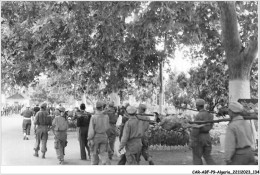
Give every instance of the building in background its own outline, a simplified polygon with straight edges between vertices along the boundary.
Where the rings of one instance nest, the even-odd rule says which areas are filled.
[[[25,105],[29,104],[30,100],[30,99],[24,96],[19,93],[15,93],[15,94],[6,98],[5,103],[9,105]]]

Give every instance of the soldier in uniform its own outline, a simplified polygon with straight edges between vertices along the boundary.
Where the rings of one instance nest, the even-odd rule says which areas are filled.
[[[242,105],[240,103],[236,102],[230,102],[228,109],[228,113],[231,119],[231,121],[228,126],[226,131],[225,142],[225,160],[228,166],[229,165],[255,165],[255,160],[251,145],[253,145],[253,140],[252,135],[253,135],[250,124],[246,121],[244,119],[241,114],[244,110]]]
[[[53,121],[52,122],[52,126],[54,133],[54,139],[55,139],[54,143],[54,147],[56,151],[57,157],[59,161],[59,164],[64,164],[65,147],[67,146],[67,136],[68,122],[65,118],[64,116],[65,112],[65,108],[63,107],[58,107],[54,112],[55,117]]]
[[[90,148],[91,156],[91,164],[94,165],[98,165],[99,163],[99,157],[101,160],[102,165],[111,165],[110,161],[108,157],[108,139],[107,134],[106,134],[110,126],[109,125],[109,119],[108,115],[107,115],[102,112],[103,108],[103,103],[98,101],[96,104],[96,112],[91,118],[89,128],[88,136],[88,140]]]
[[[104,112],[105,115],[106,113],[109,117],[109,121],[110,127],[108,131],[107,130],[107,134],[109,142],[109,148],[108,152],[109,156],[109,158],[111,161],[114,153],[114,146],[117,134],[116,121],[117,123],[118,115],[117,116],[116,112],[114,105],[114,102],[110,102],[107,109]]]
[[[126,123],[123,132],[123,134],[119,148],[119,153],[125,147],[126,153],[125,151],[126,159],[126,164],[129,165],[137,165],[141,151],[142,147],[142,140],[141,140],[143,136],[143,123],[139,120],[137,119],[136,114],[137,110],[136,108],[132,106],[128,106],[126,110],[129,115],[129,119]]]
[[[25,110],[21,113],[21,116],[23,116],[23,125],[22,123],[23,129],[23,133],[24,135],[23,140],[29,140],[30,131],[31,127],[31,122],[33,114],[33,111],[30,110],[30,106],[28,105],[27,105]]]
[[[128,115],[126,111],[126,108],[131,104],[127,103],[126,103],[124,107],[123,105],[120,111],[120,113],[122,117],[122,122],[120,126],[120,129],[119,140],[121,143],[121,139],[122,137],[125,124],[128,120],[129,119]],[[119,159],[118,165],[125,165],[126,163],[126,158],[125,154],[122,154],[120,157],[120,161]]]
[[[198,125],[194,126],[191,130],[190,136],[191,138],[190,145],[192,149],[193,159],[193,164],[196,165],[201,165],[203,164],[202,159],[202,155],[208,165],[214,165],[215,163],[211,155],[212,148],[211,139],[209,132],[212,128],[213,127],[213,123],[209,123],[209,124]],[[213,115],[208,112],[204,109],[205,101],[202,99],[197,99],[196,102],[196,107],[199,112],[196,116],[195,115],[194,121],[208,121],[213,120]]]
[[[141,119],[142,119],[144,132],[144,136],[142,138],[142,147],[141,154],[144,158],[145,160],[149,162],[149,165],[154,165],[154,163],[152,159],[152,157],[149,153],[149,136],[148,132],[150,124],[149,125],[150,118],[147,116],[142,116],[142,114],[145,114],[147,108],[146,105],[142,104],[140,104],[138,110],[138,115],[139,113],[138,118]]]
[[[75,121],[78,117],[77,115],[80,111],[81,110],[77,107],[76,106],[73,110],[73,114],[71,119],[74,123]],[[79,142],[79,127],[76,127],[77,137]]]
[[[42,151],[42,158],[45,158],[45,154],[47,150],[47,146],[48,134],[49,128],[52,124],[51,118],[48,116],[48,112],[46,110],[47,105],[48,104],[44,103],[39,107],[41,107],[40,111],[36,113],[34,124],[36,128],[36,132],[35,130],[36,136],[36,141],[34,149],[35,151],[34,156],[39,157],[38,152],[40,149],[40,142],[42,142],[41,153]]]
[[[88,141],[87,139],[88,135],[89,125],[91,117],[91,114],[85,111],[86,107],[84,103],[83,102],[80,106],[80,111],[76,112],[77,122],[77,127],[79,128],[78,133],[78,137],[80,146],[80,150],[81,160],[87,160],[86,151],[85,149],[87,149],[89,158],[90,158],[90,149],[88,145]]]
[[[33,109],[34,113],[34,119],[35,117],[37,112],[40,111],[40,108],[38,103]]]

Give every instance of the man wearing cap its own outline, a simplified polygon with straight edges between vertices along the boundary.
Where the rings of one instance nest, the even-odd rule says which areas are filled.
[[[57,157],[59,161],[59,164],[64,164],[65,147],[67,146],[67,136],[68,122],[65,118],[64,113],[65,115],[65,108],[63,107],[58,107],[54,112],[55,117],[53,121],[52,122],[52,126],[54,133],[54,147],[56,151]]]
[[[140,104],[138,108],[138,118],[141,119],[142,123],[143,123],[144,135],[142,138],[142,147],[141,154],[139,154],[143,156],[145,160],[149,162],[149,165],[154,165],[154,163],[152,159],[152,157],[149,153],[149,134],[148,134],[150,123],[149,125],[150,118],[141,114],[145,114],[147,108],[146,105],[142,104]],[[140,157],[139,160],[140,162]]]
[[[87,149],[89,158],[90,160],[90,149],[88,145],[88,139],[87,141],[89,127],[91,116],[91,114],[85,111],[86,107],[84,103],[83,102],[80,106],[80,111],[76,112],[77,124],[76,124],[79,129],[78,132],[78,138],[80,146],[80,152],[81,160],[87,160],[86,151],[85,149]]]
[[[34,124],[36,128],[36,141],[34,149],[35,151],[34,156],[39,157],[38,152],[40,149],[40,142],[42,142],[41,153],[42,151],[42,158],[45,158],[45,154],[47,150],[47,146],[48,134],[49,128],[52,124],[51,118],[48,116],[48,112],[46,110],[47,105],[48,104],[44,103],[39,107],[41,108],[39,112],[36,113]]]
[[[129,165],[137,165],[141,151],[142,147],[142,140],[141,140],[143,136],[143,123],[139,120],[137,119],[136,114],[137,110],[136,108],[132,106],[128,106],[126,110],[129,115],[129,119],[126,123],[123,132],[123,134],[119,148],[119,152],[125,147],[126,153],[125,151],[126,159],[126,164]]]
[[[129,118],[127,113],[126,110],[127,107],[131,105],[128,103],[126,103],[125,106],[124,106],[121,108],[122,122],[120,126],[120,129],[119,140],[120,142],[123,134],[123,131],[125,124],[128,120]]]
[[[228,110],[229,108],[228,113],[231,119],[231,121],[228,126],[226,131],[225,142],[225,160],[228,166],[229,165],[255,165],[255,160],[253,152],[251,146],[253,143],[252,132],[250,124],[246,121],[244,119],[240,114],[244,111],[243,107],[240,103],[236,102],[230,102],[229,105]]]
[[[101,160],[102,165],[111,165],[110,161],[108,157],[108,138],[106,133],[110,126],[109,125],[109,119],[108,115],[107,115],[102,112],[103,108],[103,103],[98,101],[96,104],[96,113],[91,117],[89,126],[88,137],[88,143],[90,147],[91,157],[91,164],[94,165],[98,165],[99,163],[99,157]]]
[[[33,108],[34,114],[34,119],[35,117],[37,112],[41,110],[40,109],[39,104],[35,104],[37,105]]]
[[[81,110],[77,107],[76,106],[73,110],[73,115],[71,119],[74,123],[75,121],[78,117],[77,115],[80,111]],[[77,137],[79,142],[79,127],[76,127]],[[75,124],[76,124],[76,123],[75,122]]]
[[[109,158],[111,161],[114,153],[114,146],[117,134],[116,129],[117,129],[116,127],[116,123],[118,118],[118,114],[117,116],[116,111],[114,106],[114,102],[113,101],[108,104],[108,108],[104,111],[104,114],[107,114],[109,117],[109,122],[110,126],[108,132],[107,130],[107,134],[109,142],[109,148],[108,152],[109,156]]]
[[[193,159],[193,164],[196,165],[201,165],[203,164],[202,159],[202,155],[208,165],[214,165],[215,163],[211,155],[212,148],[211,139],[209,132],[212,128],[213,126],[212,122],[207,124],[193,126],[191,130],[190,137],[190,145],[192,149]],[[196,116],[195,115],[194,121],[209,121],[213,120],[213,115],[204,109],[205,101],[202,99],[197,99],[196,102],[196,107],[199,112]]]
[[[25,110],[21,113],[21,116],[23,116],[23,125],[22,123],[23,129],[23,133],[24,135],[23,140],[29,140],[30,131],[31,127],[31,122],[33,114],[33,111],[30,110],[30,106],[28,105],[27,105]]]

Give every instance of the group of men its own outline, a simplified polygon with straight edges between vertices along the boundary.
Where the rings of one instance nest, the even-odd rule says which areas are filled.
[[[137,119],[136,112],[137,114],[137,109],[132,106],[125,106],[125,111],[121,114],[123,118],[121,128],[121,135],[116,126],[118,118],[118,112],[115,107],[113,102],[109,103],[106,109],[103,102],[97,102],[96,105],[95,113],[92,115],[86,112],[83,103],[80,107],[80,111],[76,112],[73,119],[77,119],[77,123],[80,146],[81,154],[81,159],[86,160],[86,155],[85,148],[87,149],[92,165],[97,165],[100,161],[102,165],[110,165],[113,157],[116,137],[120,135],[121,144],[120,145],[119,152],[125,147],[126,152],[122,155],[118,165],[129,164],[138,164],[140,160],[141,153],[148,162],[149,160],[149,164],[154,164],[151,158],[148,153],[148,145],[147,136],[144,134],[148,131],[149,125],[149,118],[141,119]],[[139,114],[142,118],[141,114],[145,112],[147,106],[143,105],[139,105],[140,112]],[[129,122],[125,121],[129,120]]]
[[[109,103],[106,108],[103,102],[97,101],[95,111],[93,115],[85,111],[85,104],[80,104],[80,110],[76,110],[73,117],[76,121],[79,145],[80,145],[80,156],[82,160],[87,160],[87,153],[92,165],[98,165],[100,161],[102,165],[110,165],[114,152],[115,139],[118,135],[120,141],[119,152],[125,151],[120,158],[118,165],[139,165],[141,156],[153,166],[154,163],[148,149],[149,148],[148,133],[150,122],[149,118],[143,114],[145,113],[147,108],[144,104],[140,104],[138,108],[127,104],[121,113],[122,117],[122,123],[119,132],[116,126],[118,118],[118,112],[115,107],[113,102]],[[36,139],[34,156],[38,157],[41,143],[42,158],[45,158],[45,154],[47,150],[46,144],[48,139],[48,132],[51,128],[54,133],[54,144],[59,162],[60,164],[64,164],[64,154],[67,143],[67,136],[68,122],[65,116],[65,108],[61,107],[56,108],[54,114],[54,118],[50,118],[46,108],[48,104],[44,103],[34,112],[30,111],[29,106],[21,113],[24,118],[23,124],[24,134],[24,139],[28,139],[30,122],[29,118],[34,115],[34,120]],[[237,102],[229,102],[229,115],[231,119],[226,132],[225,151],[225,159],[227,164],[235,165],[240,164],[244,165],[255,164],[255,160],[251,146],[253,142],[249,123],[244,120],[241,114],[243,113],[243,106]],[[213,127],[212,123],[198,125],[193,125],[190,134],[190,147],[192,148],[193,164],[198,165],[202,164],[202,156],[207,164],[214,165],[215,163],[211,155],[212,148],[211,139],[209,132]],[[214,116],[204,109],[205,101],[202,99],[196,99],[196,107],[199,112],[195,117],[193,121],[212,121]]]
[[[84,103],[80,105],[80,110],[76,110],[71,120],[76,120],[77,131],[80,148],[80,158],[83,160],[87,160],[87,156],[86,151],[88,154],[88,158],[91,159],[91,164],[96,165],[101,161],[101,164],[111,164],[110,161],[113,157],[116,137],[120,135],[120,141],[122,137],[120,150],[125,147],[126,153],[122,155],[122,159],[118,163],[119,165],[128,164],[138,164],[140,160],[141,152],[144,158],[149,161],[149,164],[154,164],[151,159],[148,153],[148,146],[147,135],[145,138],[145,132],[147,132],[149,127],[149,118],[141,119],[137,119],[136,112],[137,114],[137,109],[131,106],[125,106],[123,114],[123,123],[121,127],[121,135],[116,127],[116,123],[118,119],[118,112],[112,101],[107,106],[102,102],[97,102],[96,105],[95,113],[91,114],[85,111],[86,107]],[[39,157],[39,149],[42,153],[42,158],[45,158],[45,154],[47,151],[47,146],[48,134],[50,130],[53,130],[55,140],[54,145],[57,155],[60,164],[64,164],[64,154],[67,143],[67,136],[68,122],[65,116],[65,108],[60,106],[52,113],[52,117],[47,110],[47,104],[43,103],[40,107],[38,105],[31,111],[29,104],[21,114],[23,117],[23,124],[24,140],[28,140],[29,138],[32,121],[34,124],[36,139],[33,156]],[[143,105],[139,106],[140,111],[139,118],[142,118],[141,114],[145,112],[147,106]],[[127,120],[130,122],[135,122],[128,125]],[[125,125],[127,126],[124,132],[123,131]],[[136,130],[138,128],[138,132],[131,132]],[[139,124],[136,126],[136,121]],[[145,145],[142,147],[142,142]]]
[[[16,104],[14,105],[3,105],[1,108],[1,116],[8,116],[14,114],[19,114],[24,106],[23,104]]]
[[[246,121],[244,119],[242,115],[244,111],[243,106],[238,102],[230,102],[228,108],[228,113],[231,120],[228,126],[226,131],[225,142],[225,160],[227,165],[254,165],[256,161],[254,155],[252,148],[253,142],[252,132],[250,124]],[[215,165],[215,162],[211,155],[212,148],[211,139],[209,132],[213,127],[213,123],[207,123],[209,124],[196,125],[192,127],[190,134],[190,147],[192,148],[193,160],[193,165],[203,165],[202,158],[203,157],[208,165]],[[199,112],[195,117],[193,121],[212,121],[214,116],[204,109],[205,101],[202,99],[196,99],[196,107]]]
[[[27,105],[25,110],[21,112],[21,116],[23,116],[23,122],[22,126],[23,130],[24,140],[29,140],[29,137],[32,123],[34,124],[34,128],[36,143],[35,141],[34,151],[35,151],[33,155],[36,157],[39,157],[40,143],[41,145],[42,158],[45,158],[45,154],[47,151],[47,146],[48,134],[50,130],[52,130],[54,134],[54,141],[55,139],[54,146],[56,150],[58,160],[59,158],[59,163],[62,164],[64,163],[64,150],[66,146],[67,142],[67,136],[68,122],[67,122],[65,117],[64,116],[65,112],[65,108],[61,106],[60,106],[53,111],[55,112],[51,112],[47,109],[47,105],[46,103],[42,103],[39,108],[39,105],[36,105],[31,111],[30,105]]]

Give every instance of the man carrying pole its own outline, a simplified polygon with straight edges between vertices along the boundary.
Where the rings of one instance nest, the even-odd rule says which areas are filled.
[[[149,162],[149,165],[154,165],[154,163],[152,159],[152,157],[149,153],[149,137],[148,132],[150,124],[150,122],[149,124],[150,118],[148,116],[144,116],[141,114],[145,114],[147,108],[146,105],[142,104],[140,104],[138,108],[138,119],[143,118],[142,123],[143,121],[143,127],[144,131],[143,132],[142,143],[142,147],[141,154],[144,158],[145,160]],[[139,160],[140,162],[140,157]]]
[[[196,165],[202,165],[203,163],[201,157],[203,156],[205,160],[208,165],[214,165],[215,163],[211,155],[212,148],[211,139],[209,132],[212,128],[213,127],[213,123],[209,123],[207,124],[199,125],[193,126],[193,127],[190,134],[191,142],[190,140],[190,145],[192,149],[193,159],[193,164]],[[194,121],[208,121],[213,120],[213,115],[208,112],[204,109],[205,101],[202,99],[197,99],[196,102],[196,107],[199,112],[196,116],[195,115]]]
[[[229,165],[255,165],[255,160],[253,152],[251,146],[253,145],[252,132],[251,127],[249,123],[245,121],[241,114],[244,111],[243,107],[240,103],[236,102],[230,102],[229,107],[229,111],[228,112],[231,119],[231,122],[230,122],[226,131],[225,144],[225,160],[228,166]]]

